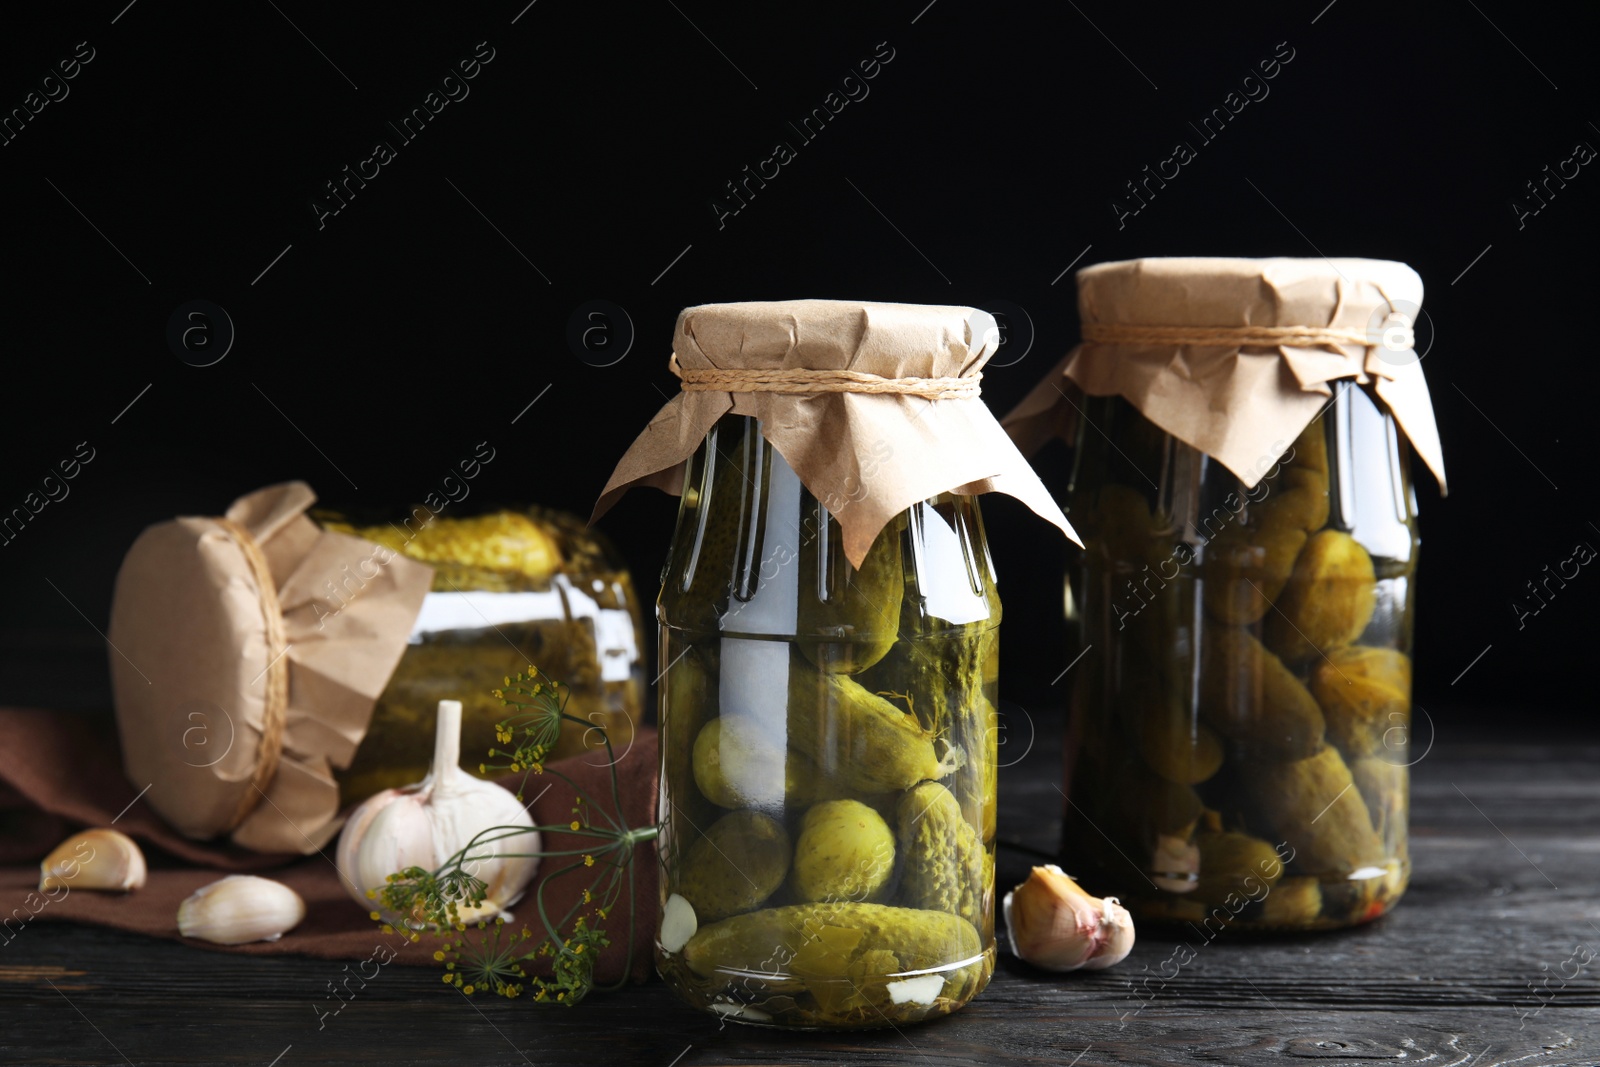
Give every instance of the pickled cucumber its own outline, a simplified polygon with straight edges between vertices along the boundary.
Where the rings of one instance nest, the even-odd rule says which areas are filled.
[[[1166,780],[1185,785],[1200,783],[1212,777],[1222,765],[1224,755],[1221,742],[1215,732],[1205,724],[1196,720],[1176,702],[1152,672],[1141,672],[1128,678],[1117,703],[1118,709],[1131,725],[1137,750],[1149,768]]]
[[[1263,901],[1257,920],[1265,924],[1299,927],[1312,925],[1322,910],[1323,900],[1320,882],[1314,877],[1296,876],[1284,878],[1277,882]]]
[[[969,823],[952,793],[938,782],[925,782],[902,795],[896,812],[897,838],[902,864],[899,898],[910,907],[951,912],[980,927],[990,904],[986,892],[987,853],[977,830]]]
[[[1369,624],[1376,606],[1375,570],[1370,555],[1352,536],[1329,528],[1310,537],[1264,626],[1265,644],[1288,663],[1299,663],[1333,648],[1353,642]]]
[[[902,617],[902,633],[906,635],[879,664],[858,678],[865,688],[910,711],[930,737],[961,746],[964,771],[947,784],[956,795],[965,815],[987,842],[993,838],[996,825],[1000,730],[998,710],[990,699],[998,669],[998,627],[990,620],[961,626],[951,633],[937,620],[924,619],[909,605]]]
[[[781,748],[761,725],[739,715],[727,715],[709,721],[695,738],[692,755],[693,777],[702,795],[720,807],[772,811],[788,805],[802,805],[839,795],[834,778],[820,774],[814,763],[802,753]]]
[[[1262,900],[1284,873],[1283,863],[1269,842],[1244,834],[1233,832],[1204,832],[1195,837],[1200,856],[1199,878],[1193,892],[1194,899],[1211,906],[1229,904],[1229,896],[1239,900]]]
[[[893,521],[880,532],[857,571],[844,555],[842,535],[837,523],[816,503],[818,526],[814,545],[803,546],[799,556],[799,598],[798,615],[799,647],[814,667],[854,675],[880,661],[897,639],[904,591],[900,533],[904,522]]]
[[[1205,607],[1212,617],[1224,623],[1243,624],[1261,621],[1286,586],[1310,535],[1325,525],[1329,512],[1329,488],[1326,446],[1322,424],[1317,420],[1305,428],[1274,475],[1264,481],[1250,498],[1258,502],[1245,504],[1244,515],[1219,531],[1206,546],[1202,569]]]
[[[861,1019],[870,1024],[924,1017],[933,1003],[964,1002],[980,990],[988,968],[978,930],[955,914],[869,903],[805,903],[750,912],[700,927],[681,952],[692,972],[706,978],[759,975],[764,992],[810,997],[839,1024],[843,1011],[862,1010]],[[906,976],[944,979],[935,992],[902,1001],[897,1003],[895,983]]]
[[[1255,755],[1289,761],[1310,757],[1322,745],[1326,727],[1319,704],[1288,668],[1246,629],[1212,625],[1202,635],[1199,711],[1207,723],[1221,734],[1246,746]]]
[[[997,629],[971,626],[958,635],[932,636],[901,644],[876,670],[862,677],[863,684],[896,704],[904,703],[932,738],[961,743],[964,772],[949,783],[970,823],[988,840],[993,838],[996,824],[1000,731],[998,710],[984,693],[993,689],[992,673],[997,665]]]
[[[1294,522],[1308,533],[1313,533],[1326,525],[1330,508],[1330,476],[1325,427],[1320,418],[1307,425],[1292,444],[1292,454],[1283,465],[1280,489],[1282,502],[1278,505],[1284,520]]]
[[[1402,749],[1410,719],[1411,666],[1408,658],[1398,650],[1355,646],[1332,649],[1312,669],[1310,687],[1325,715],[1329,738],[1350,757],[1370,756],[1387,748]]]
[[[693,905],[699,923],[715,921],[759,906],[782,884],[790,869],[791,843],[780,821],[755,811],[736,811],[719,818],[690,849],[678,875],[678,892]]]
[[[706,668],[700,651],[691,645],[679,653],[670,647],[663,651],[672,657],[661,682],[664,686],[666,706],[672,709],[672,715],[665,721],[661,746],[664,764],[663,773],[667,781],[686,782],[692,780],[694,743],[708,720],[715,718],[717,707],[717,689],[715,679]],[[718,813],[712,803],[701,791],[682,790],[674,794],[672,801],[692,826],[706,827]],[[674,813],[663,812],[664,817]]]
[[[809,902],[873,901],[881,896],[895,867],[895,839],[884,819],[872,808],[856,800],[842,799],[818,803],[804,813],[795,847],[792,883],[797,898]]]
[[[966,757],[952,748],[941,761],[933,736],[913,718],[847,675],[817,670],[802,656],[791,657],[788,693],[788,742],[814,759],[824,778],[857,796],[908,788],[925,779],[939,779],[951,773]]]
[[[1306,543],[1307,535],[1296,523],[1260,522],[1249,524],[1236,521],[1225,527],[1205,547],[1202,569],[1204,603],[1208,613],[1220,622],[1239,625],[1253,623],[1265,616],[1293,573],[1295,562]]]
[[[1388,853],[1374,826],[1366,803],[1338,749],[1329,746],[1310,758],[1293,762],[1261,764],[1245,777],[1245,786],[1254,799],[1258,815],[1293,849],[1296,868],[1323,878],[1345,875],[1359,868],[1383,863]]]

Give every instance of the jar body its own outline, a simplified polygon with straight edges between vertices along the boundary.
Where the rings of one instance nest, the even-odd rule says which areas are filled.
[[[1341,386],[1334,401],[1294,442],[1279,442],[1258,463],[1265,476],[1249,490],[1224,466],[1164,433],[1121,398],[1089,398],[1080,427],[1068,511],[1087,546],[1069,596],[1083,650],[1065,753],[1068,794],[1062,858],[1100,893],[1116,893],[1138,919],[1189,923],[1213,936],[1219,929],[1313,929],[1354,925],[1380,916],[1400,898],[1409,878],[1407,827],[1413,592],[1418,541],[1405,446],[1392,417],[1358,388]]]
[[[658,971],[690,1004],[746,1023],[811,1028],[868,1028],[916,1021],[954,1011],[982,990],[992,972],[998,598],[975,499],[948,494],[913,506],[881,531],[859,570],[844,558],[838,524],[762,436],[756,419],[729,415],[716,424],[689,465],[660,603],[661,836],[658,841],[664,921],[655,945]]]
[[[349,767],[338,773],[342,804],[357,802],[381,790],[418,782],[429,772],[437,701],[452,698],[463,703],[461,750],[482,755],[497,747],[495,724],[505,718],[507,709],[492,693],[507,677],[534,667],[569,687],[568,713],[604,728],[617,751],[627,749],[643,710],[644,678],[637,597],[628,573],[607,544],[575,517],[542,509],[442,515],[421,506],[404,519],[356,527],[343,516],[321,516],[324,528],[366,538],[385,549],[433,565],[436,574],[416,619],[407,646],[374,706],[369,726]],[[550,760],[604,748],[599,732],[565,722],[549,756]],[[359,574],[328,582],[329,611],[360,592]],[[386,557],[377,553],[370,567],[381,566]],[[476,773],[476,758],[465,768]]]

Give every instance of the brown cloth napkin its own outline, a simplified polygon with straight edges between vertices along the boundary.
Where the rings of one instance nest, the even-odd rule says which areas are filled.
[[[184,942],[202,948],[252,955],[301,955],[333,960],[434,964],[435,939],[425,932],[416,944],[398,934],[386,936],[342,888],[329,847],[310,857],[253,853],[227,844],[192,841],[167,828],[123,775],[111,720],[43,710],[0,707],[0,943],[10,942],[31,921],[64,921],[106,926]],[[306,902],[307,918],[278,941],[224,947],[181,937],[176,928],[177,905],[194,890],[230,872],[253,871],[291,886]],[[146,853],[151,867],[146,886],[126,894],[76,890],[53,902],[38,894],[38,860],[78,828],[112,825],[160,853]],[[655,731],[640,730],[632,747],[617,756],[621,807],[628,826],[641,827],[656,821],[658,753]],[[635,848],[633,882],[637,905],[631,977],[642,982],[652,973],[652,944],[658,916],[657,860],[651,842]],[[571,821],[576,795],[566,783],[550,774],[528,780],[535,824],[558,825]],[[609,809],[610,773],[601,756],[583,754],[551,764]],[[627,951],[627,890],[606,925],[613,943],[599,955],[595,976],[602,983],[622,977]],[[547,912],[560,916],[575,902],[590,879],[570,876],[554,880],[546,892]],[[540,934],[533,892],[543,875],[563,864],[557,859],[537,875],[528,895],[511,910],[515,921]],[[593,839],[546,832],[542,848],[553,851],[586,847]]]

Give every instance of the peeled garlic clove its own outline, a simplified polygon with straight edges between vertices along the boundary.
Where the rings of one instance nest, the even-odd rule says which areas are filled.
[[[138,845],[126,835],[113,829],[102,828],[83,831],[63,841],[40,864],[40,891],[48,890],[61,883],[71,889],[87,889],[125,891],[142,887],[147,879],[146,862]]]
[[[677,953],[697,932],[698,923],[696,914],[691,902],[675,892],[669,896],[664,906],[658,942],[663,951],[669,954]]]
[[[1149,878],[1156,887],[1178,894],[1193,892],[1199,886],[1198,877],[1200,869],[1200,849],[1185,836],[1158,835],[1151,861],[1152,874]]]
[[[1021,959],[1047,970],[1103,969],[1123,960],[1131,950],[1135,936],[1131,916],[1114,897],[1102,899],[1089,895],[1057,866],[1034,867],[1029,878],[1003,899],[1003,913],[1013,949]]]
[[[275,881],[251,875],[231,875],[201,888],[180,904],[177,916],[178,927],[182,935],[225,945],[276,940],[299,923],[307,913],[304,902],[292,889]]]

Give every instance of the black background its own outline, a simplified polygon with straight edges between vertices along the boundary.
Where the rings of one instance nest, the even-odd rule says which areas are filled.
[[[1498,714],[1511,730],[1587,724],[1598,576],[1586,569],[1520,629],[1512,601],[1582,541],[1600,546],[1593,486],[1596,375],[1591,261],[1600,178],[1589,165],[1520,225],[1512,204],[1528,181],[1600,138],[1594,103],[1594,15],[1486,0],[1400,6],[1363,0],[1258,5],[992,4],[713,5],[697,0],[632,4],[310,5],[298,0],[230,5],[115,0],[35,11],[0,36],[0,110],[10,111],[85,40],[95,57],[0,153],[6,261],[2,512],[9,512],[84,440],[96,458],[0,552],[0,701],[105,708],[109,704],[100,637],[120,556],[142,527],[178,513],[219,514],[236,495],[281,479],[306,478],[329,506],[399,509],[424,496],[484,439],[497,450],[468,504],[531,501],[586,514],[616,459],[677,384],[665,369],[672,322],[686,304],[821,296],[967,305],[1005,299],[1027,310],[1037,333],[1027,357],[985,375],[985,398],[1004,413],[1076,340],[1070,266],[1147,255],[1327,255],[1403,259],[1423,275],[1436,342],[1425,360],[1452,483],[1447,500],[1417,466],[1424,539],[1417,628],[1417,700],[1435,715]],[[1015,704],[1058,705],[1067,644],[1059,606],[1066,542],[1013,500],[983,502],[1006,605],[1003,692]],[[676,501],[639,490],[601,522],[653,598]],[[168,316],[194,298],[226,308],[238,337],[221,363],[190,367],[167,346]],[[592,367],[568,346],[568,317],[595,298],[624,308],[638,336],[620,363]],[[410,144],[388,129],[485,40],[494,58]],[[883,43],[894,56],[811,144],[790,129]],[[1210,145],[1189,129],[1266,60],[1291,48],[1294,57]],[[1183,139],[1199,156],[1120,229],[1111,201]],[[319,228],[312,202],[383,139],[398,156]],[[719,221],[711,202],[783,140],[799,152],[738,214]],[[1068,457],[1056,447],[1037,458],[1047,482],[1059,486]]]

